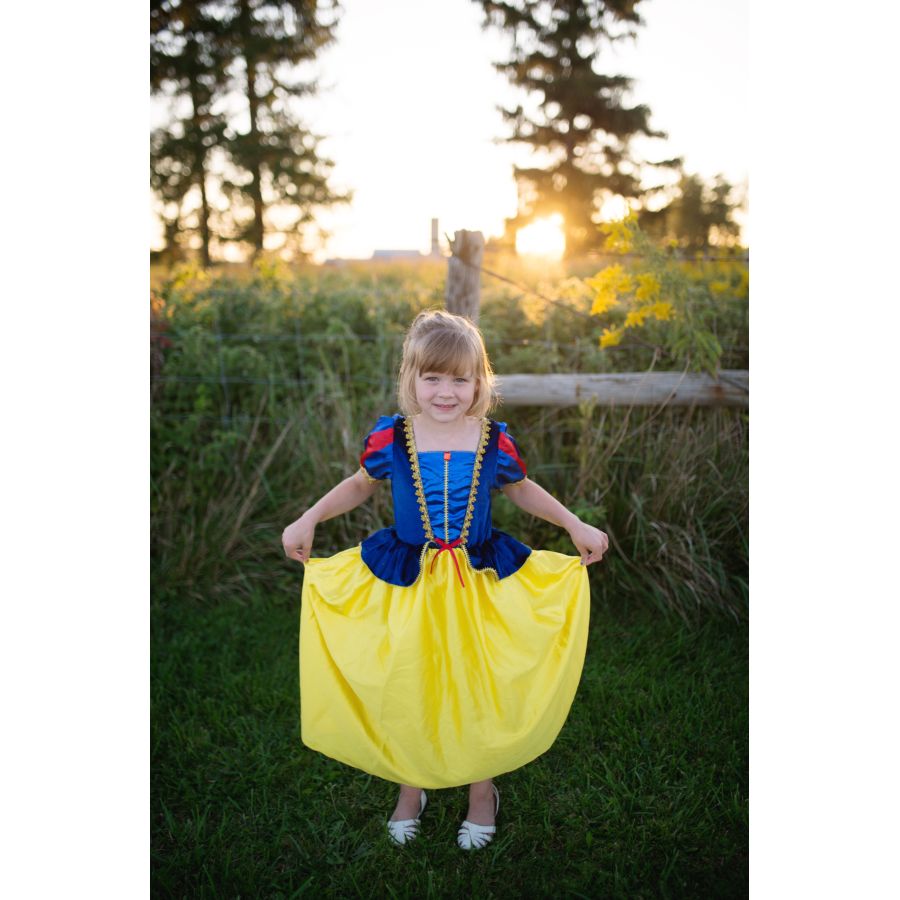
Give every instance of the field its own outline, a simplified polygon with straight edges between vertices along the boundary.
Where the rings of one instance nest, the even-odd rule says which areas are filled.
[[[612,539],[610,557],[591,569],[592,623],[585,674],[569,720],[553,750],[528,767],[497,780],[504,797],[497,841],[477,858],[462,859],[452,840],[465,801],[462,791],[435,792],[425,816],[423,841],[399,854],[385,842],[382,823],[392,807],[392,787],[305,750],[298,738],[296,647],[301,570],[281,556],[280,530],[330,486],[356,469],[361,439],[379,415],[397,409],[392,393],[404,328],[420,308],[442,305],[444,266],[437,264],[293,270],[267,263],[246,271],[213,275],[193,268],[154,275],[152,333],[152,866],[155,897],[414,896],[644,896],[727,897],[746,895],[747,769],[746,679],[748,415],[744,409],[499,408],[494,417],[508,422],[528,460],[530,476]],[[616,346],[602,349],[585,279],[597,268],[532,270],[496,265],[502,274],[543,294],[484,277],[481,325],[497,373],[681,370],[683,361],[667,352],[666,322],[651,322]],[[681,264],[722,351],[723,368],[747,368],[747,279],[736,263]],[[328,555],[390,522],[390,492],[382,491],[363,507],[318,527],[316,555]],[[495,525],[535,547],[572,552],[567,535],[497,499]]]

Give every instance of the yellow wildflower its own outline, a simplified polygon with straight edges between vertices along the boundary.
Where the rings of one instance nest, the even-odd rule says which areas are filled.
[[[601,336],[599,341],[601,349],[618,345],[621,341],[623,333],[621,329],[614,327],[605,328]]]
[[[657,302],[648,308],[648,312],[652,312],[655,318],[659,320],[668,320],[673,318],[674,314],[674,309],[671,303],[665,302]]]
[[[596,315],[601,315],[608,311],[612,307],[617,305],[618,301],[614,295],[607,292],[602,294],[598,293],[593,302],[591,314]]]
[[[601,224],[601,229],[608,236],[605,245],[605,249],[611,252],[628,253],[633,250],[633,233],[638,219],[632,210],[620,220]]]
[[[635,287],[631,276],[626,273],[620,265],[616,264],[605,268],[592,278],[587,281],[588,286],[596,292],[592,307],[591,314],[600,315],[618,303],[618,295],[631,292]]]
[[[731,287],[730,283],[726,280],[718,280],[710,282],[709,287],[712,293],[719,295],[723,294],[729,291]]]
[[[638,327],[643,325],[644,321],[651,312],[651,307],[644,306],[628,312],[624,324],[624,328],[633,327]]]
[[[661,285],[655,275],[651,273],[643,273],[637,275],[638,285],[635,295],[635,299],[639,302],[648,302],[654,300],[659,296]]]

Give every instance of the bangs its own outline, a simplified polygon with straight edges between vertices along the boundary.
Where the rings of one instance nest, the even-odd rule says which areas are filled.
[[[420,375],[424,372],[432,372],[465,377],[477,376],[482,353],[468,334],[433,333],[425,338],[417,349],[413,363],[416,374]]]

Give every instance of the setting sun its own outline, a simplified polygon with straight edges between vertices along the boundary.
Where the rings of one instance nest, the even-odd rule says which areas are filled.
[[[561,214],[556,213],[546,218],[538,219],[531,224],[519,230],[516,235],[516,250],[519,255],[531,255],[554,259],[561,259],[565,251],[565,236],[562,228],[563,218]]]

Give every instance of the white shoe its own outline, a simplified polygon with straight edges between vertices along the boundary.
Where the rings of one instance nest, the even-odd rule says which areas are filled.
[[[496,825],[486,826],[476,824],[464,819],[458,831],[458,844],[461,849],[469,850],[482,848],[492,841],[496,830]],[[496,804],[495,809],[495,817],[499,810],[500,800],[498,788],[492,784]]]
[[[427,801],[427,797],[426,792],[422,789],[421,794],[419,816],[413,819],[409,819],[387,822],[387,828],[389,836],[396,844],[401,845],[408,843],[414,839],[417,835],[420,824],[420,817],[425,808]]]

